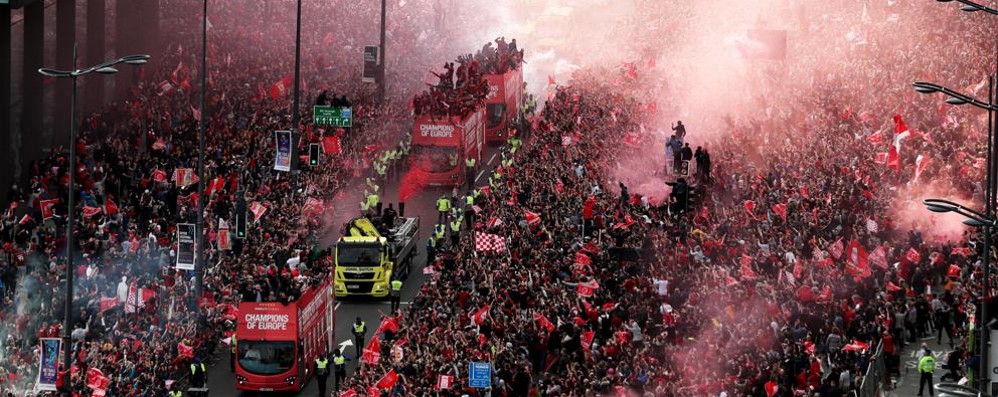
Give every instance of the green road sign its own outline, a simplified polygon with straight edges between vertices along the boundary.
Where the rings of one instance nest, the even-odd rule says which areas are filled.
[[[313,122],[318,125],[326,125],[338,127],[343,127],[347,128],[352,127],[352,113],[351,108],[347,107],[314,106],[313,117]]]

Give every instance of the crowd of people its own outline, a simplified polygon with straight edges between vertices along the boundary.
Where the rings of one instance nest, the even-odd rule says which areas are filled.
[[[910,89],[910,79],[938,80],[981,93],[980,79],[994,68],[985,38],[994,36],[994,27],[912,2],[848,9],[833,1],[807,11],[830,16],[800,22],[806,32],[790,48],[806,55],[786,64],[785,76],[757,80],[757,94],[731,106],[739,112],[723,116],[722,132],[711,138],[691,127],[684,140],[710,149],[710,165],[690,181],[705,194],[684,208],[647,200],[614,179],[618,159],[639,151],[611,144],[655,117],[642,100],[605,70],[580,71],[553,95],[534,124],[533,138],[511,166],[499,170],[502,182],[475,203],[479,224],[433,266],[433,279],[415,296],[412,307],[385,321],[400,328],[382,336],[381,349],[401,348],[403,359],[382,358],[376,365],[365,364],[347,386],[363,394],[392,372],[400,379],[381,395],[476,395],[467,382],[469,361],[492,362],[495,395],[591,396],[600,395],[686,396],[844,396],[856,393],[865,382],[889,389],[888,375],[900,373],[902,347],[930,334],[954,348],[950,355],[919,348],[920,355],[933,354],[956,374],[973,379],[977,363],[970,324],[979,321],[983,254],[979,230],[953,227],[920,207],[925,193],[976,204],[982,202],[985,152],[983,113],[945,105],[935,96],[917,97]],[[870,23],[874,17],[921,29],[916,41],[890,41],[897,33],[894,23]],[[805,51],[830,40],[855,57]],[[494,252],[477,244],[484,234],[502,236],[504,248]],[[887,373],[864,379],[873,365],[885,365]],[[452,389],[438,390],[446,377],[453,376]],[[930,55],[905,46],[916,45],[936,51]],[[859,28],[864,41],[845,33]],[[841,24],[841,20],[865,21],[857,25]]]
[[[522,61],[524,53],[523,49],[517,49],[516,38],[507,43],[505,37],[495,38],[496,47],[492,46],[492,42],[486,43],[483,48],[474,54],[467,54],[458,57],[456,70],[453,62],[445,62],[442,73],[430,72],[438,79],[437,83],[413,98],[413,107],[415,115],[430,115],[434,117],[443,117],[456,116],[461,118],[481,107],[489,93],[489,83],[482,77],[486,74],[500,75],[518,67]]]
[[[31,394],[39,358],[38,337],[61,337],[66,257],[66,196],[77,195],[74,251],[73,382],[69,387],[77,395],[90,395],[86,374],[94,368],[111,380],[105,393],[120,396],[162,395],[172,382],[185,382],[191,361],[209,357],[219,342],[234,330],[239,301],[289,301],[315,280],[326,277],[330,252],[314,250],[317,241],[332,231],[321,215],[332,211],[334,195],[355,176],[367,173],[386,143],[401,136],[406,118],[404,95],[419,83],[414,65],[402,62],[434,57],[435,50],[420,47],[422,25],[399,23],[433,17],[419,6],[390,20],[397,55],[387,61],[395,85],[385,103],[377,105],[373,87],[362,85],[359,69],[336,68],[360,57],[356,27],[346,23],[331,25],[325,35],[303,37],[303,47],[336,49],[302,62],[302,95],[304,104],[324,90],[340,94],[337,103],[352,103],[354,127],[348,132],[311,124],[309,106],[303,106],[300,148],[334,137],[340,153],[328,153],[318,167],[312,168],[302,159],[299,173],[274,172],[274,131],[290,127],[291,86],[285,82],[293,70],[293,57],[279,55],[293,39],[293,32],[242,28],[248,24],[266,26],[274,14],[294,15],[291,3],[260,8],[248,2],[213,3],[209,32],[208,95],[204,197],[198,197],[196,184],[183,174],[197,171],[198,94],[198,82],[199,35],[181,36],[145,67],[127,99],[86,115],[76,143],[77,165],[68,164],[66,148],[55,148],[51,156],[30,164],[30,181],[10,187],[0,226],[3,296],[0,380],[3,389],[19,396]],[[193,272],[173,270],[180,250],[176,241],[177,223],[194,223],[198,203],[205,203],[205,252],[204,295],[195,297]],[[251,211],[246,239],[234,239],[235,212],[240,208]],[[355,17],[376,15],[374,7],[355,7]],[[68,185],[68,172],[76,172],[76,186]],[[234,231],[226,239],[220,229],[227,226]],[[172,14],[191,7],[167,7]],[[334,5],[311,5],[335,12]]]

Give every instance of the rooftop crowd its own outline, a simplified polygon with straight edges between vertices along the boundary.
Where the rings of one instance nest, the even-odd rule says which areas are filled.
[[[10,187],[0,229],[3,246],[0,268],[3,285],[0,389],[28,396],[37,370],[39,337],[58,337],[62,334],[63,279],[66,263],[65,221],[69,171],[75,169],[77,203],[73,331],[74,373],[83,374],[95,367],[111,380],[106,393],[119,396],[162,395],[170,381],[182,381],[193,357],[206,357],[234,327],[235,309],[240,300],[284,301],[293,299],[307,285],[325,275],[330,262],[327,253],[312,249],[327,230],[316,213],[332,211],[333,197],[352,177],[366,171],[383,146],[401,136],[400,124],[408,117],[402,97],[418,80],[421,59],[435,57],[435,50],[417,46],[425,32],[401,22],[433,17],[421,7],[389,19],[397,55],[388,59],[390,75],[396,84],[384,106],[375,106],[373,87],[361,84],[360,69],[337,67],[362,59],[357,26],[335,23],[321,34],[303,36],[303,48],[325,48],[318,57],[305,56],[302,68],[302,147],[321,142],[324,135],[338,137],[341,153],[327,155],[318,168],[308,168],[305,160],[298,180],[274,171],[274,130],[289,129],[293,58],[283,53],[293,41],[293,33],[243,28],[248,24],[265,27],[275,14],[294,15],[291,3],[260,8],[249,2],[213,2],[209,31],[206,166],[205,216],[207,265],[203,300],[194,296],[192,273],[172,270],[177,255],[176,224],[196,220],[197,184],[186,186],[173,180],[174,170],[197,167],[199,37],[182,37],[146,66],[127,99],[84,116],[77,143],[77,165],[68,165],[66,148],[56,148],[53,155],[30,164],[30,182]],[[355,127],[348,132],[311,125],[309,103],[320,90],[352,100]],[[219,222],[234,225],[235,205],[241,199],[267,208],[256,222],[252,216],[246,240],[231,239],[232,249],[219,249]],[[73,376],[73,394],[91,395],[84,375]],[[353,7],[352,18],[375,17],[376,7]],[[307,211],[305,203],[323,203],[319,211]],[[284,261],[300,256],[300,263],[292,270]],[[333,5],[311,5],[328,8],[312,15],[335,11]],[[204,308],[200,317],[194,307],[199,304]]]

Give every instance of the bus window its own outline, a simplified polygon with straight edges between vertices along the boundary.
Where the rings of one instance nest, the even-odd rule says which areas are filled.
[[[506,107],[506,103],[500,103],[496,104],[487,104],[487,120],[488,128],[494,128],[498,126],[502,123],[505,113]]]
[[[259,375],[276,375],[284,373],[288,371],[293,367],[295,359],[295,347],[293,342],[265,341],[248,341],[240,340],[238,344],[238,361],[240,366],[248,372]]]

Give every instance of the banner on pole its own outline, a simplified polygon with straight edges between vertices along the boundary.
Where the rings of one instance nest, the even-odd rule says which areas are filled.
[[[39,362],[39,369],[36,389],[43,391],[57,391],[56,385],[58,374],[59,359],[61,350],[61,338],[40,338],[40,346],[41,358]]]
[[[196,225],[192,224],[178,224],[177,231],[177,243],[176,268],[183,270],[194,270],[195,266],[196,252],[195,248],[196,240]]]
[[[284,130],[275,131],[275,138],[276,148],[274,169],[278,171],[283,171],[287,172],[291,170],[292,142],[292,136],[291,131]]]
[[[372,83],[376,82],[377,70],[379,58],[379,46],[364,46],[364,60],[362,78],[362,82],[367,83]]]

